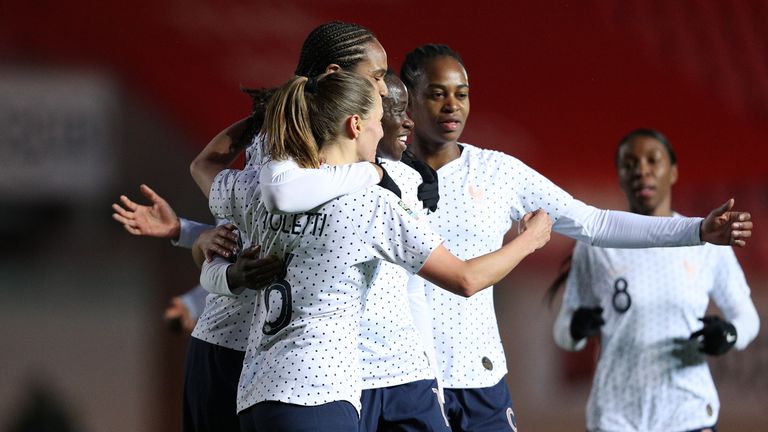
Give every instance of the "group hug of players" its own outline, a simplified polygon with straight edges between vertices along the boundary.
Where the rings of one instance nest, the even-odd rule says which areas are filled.
[[[446,45],[427,44],[408,52],[398,75],[388,69],[386,51],[371,31],[354,24],[333,21],[317,27],[306,38],[294,76],[280,88],[252,90],[253,114],[219,133],[191,163],[191,172],[220,224],[214,227],[178,218],[166,201],[145,185],[141,189],[152,205],[139,205],[123,195],[112,216],[133,234],[172,238],[179,245],[190,247],[201,269],[201,285],[207,295],[191,336],[185,368],[184,431],[517,431],[513,401],[504,380],[507,369],[493,304],[493,286],[525,258],[548,242],[551,230],[578,240],[567,272],[562,306],[554,326],[555,343],[566,350],[581,350],[590,336],[600,335],[601,354],[587,408],[588,431],[708,431],[716,428],[720,403],[704,356],[744,348],[757,335],[759,320],[744,277],[730,246],[743,247],[753,228],[749,213],[734,211],[731,199],[704,218],[683,217],[671,209],[671,188],[678,176],[676,155],[667,139],[655,129],[636,129],[619,141],[615,163],[630,212],[601,210],[579,201],[516,158],[459,141],[469,115],[469,80],[462,57]],[[724,317],[704,314],[712,297]],[[519,234],[505,245],[502,238],[517,221]],[[230,166],[244,150],[247,164],[241,171]]]

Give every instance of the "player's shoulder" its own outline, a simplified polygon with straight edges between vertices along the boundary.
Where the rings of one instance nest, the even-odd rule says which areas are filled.
[[[411,176],[417,176],[420,178],[419,172],[407,164],[401,161],[388,161],[381,160],[381,166],[391,175],[394,173]]]
[[[372,214],[391,211],[404,212],[414,218],[418,219],[418,214],[407,206],[397,195],[387,189],[377,185],[371,185],[357,191],[337,198],[329,203],[347,212],[353,211],[363,217],[370,217]]]
[[[355,203],[359,205],[379,205],[383,202],[390,202],[391,199],[397,199],[397,196],[392,192],[378,185],[369,185],[356,191],[339,197],[333,201],[347,205],[348,204]]]
[[[254,166],[247,166],[243,169],[226,169],[219,172],[214,179],[214,183],[228,184],[241,183],[247,183],[249,184],[255,182],[258,184],[259,180],[259,170]]]
[[[517,165],[524,165],[524,163],[515,157],[501,151],[482,148],[466,143],[459,143],[462,148],[462,156],[463,156],[470,160],[481,161],[487,164],[498,165],[508,165],[512,166]]]

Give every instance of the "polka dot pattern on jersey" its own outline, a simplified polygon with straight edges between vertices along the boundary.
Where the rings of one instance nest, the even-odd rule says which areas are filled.
[[[213,344],[245,352],[255,305],[255,291],[245,290],[240,296],[233,297],[210,294],[206,297],[206,306],[193,331],[192,336]],[[232,221],[242,233],[251,227],[252,223],[246,223],[243,216],[249,214],[249,199],[258,201],[259,190],[258,172],[252,169],[243,171],[235,170],[224,170],[215,177],[209,196],[209,206],[214,216]],[[250,246],[250,241],[246,239],[243,246]],[[235,194],[234,203],[229,199]]]
[[[364,389],[388,387],[426,379],[434,379],[435,375],[424,353],[425,349],[423,339],[416,328],[409,303],[409,296],[420,294],[423,302],[423,289],[417,293],[409,293],[406,288],[410,274],[401,267],[382,261],[378,274],[369,291],[365,300],[365,309],[360,324],[360,341],[359,346],[361,373]],[[417,189],[422,180],[418,172],[401,162],[384,161],[382,165],[400,188],[404,204],[410,209],[416,210],[423,209],[423,204],[417,199]],[[422,223],[426,223],[422,215]]]
[[[440,201],[438,210],[428,216],[430,226],[445,239],[445,246],[459,258],[468,259],[496,250],[501,246],[503,237],[513,223],[527,213],[543,207],[555,222],[573,200],[571,196],[544,177],[515,158],[500,152],[482,149],[463,143],[463,150],[459,158],[438,169]],[[426,293],[433,312],[433,329],[438,361],[442,374],[443,384],[448,388],[470,388],[489,387],[498,383],[507,372],[505,357],[499,334],[493,303],[493,287],[489,288],[469,298],[460,297],[427,283]],[[489,362],[494,366],[490,369],[485,366]]]
[[[602,306],[605,324],[601,329],[601,354],[587,408],[588,430],[692,430],[716,424],[719,401],[705,358],[690,339],[690,334],[703,326],[698,319],[704,315],[711,297],[726,315],[738,305],[751,301],[744,276],[730,248],[709,245],[692,247],[641,249],[606,249],[577,244],[562,306],[571,312],[582,306]],[[623,313],[612,306],[618,279],[626,281],[621,286],[632,296],[631,306]]]
[[[277,282],[257,298],[256,315],[251,331],[238,391],[238,411],[262,401],[269,400],[302,405],[317,405],[340,400],[348,401],[359,409],[361,383],[358,348],[359,323],[362,313],[364,296],[379,271],[379,260],[383,259],[405,267],[410,272],[418,271],[428,256],[440,243],[440,238],[406,213],[397,203],[397,197],[375,185],[360,192],[345,195],[307,213],[295,215],[270,215],[260,204],[253,214],[258,236],[256,242],[266,248],[266,253],[282,257],[288,264],[285,279]]]

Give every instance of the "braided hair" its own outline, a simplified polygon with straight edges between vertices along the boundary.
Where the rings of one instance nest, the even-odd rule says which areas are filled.
[[[334,21],[319,26],[310,32],[303,45],[296,70],[294,75],[313,77],[324,73],[329,64],[336,64],[345,70],[349,70],[365,58],[365,45],[376,40],[375,35],[369,30],[356,24]]]
[[[427,63],[435,58],[444,57],[452,57],[464,67],[464,63],[459,53],[455,51],[446,45],[440,44],[427,44],[418,47],[407,54],[400,71],[400,77],[410,92],[413,92],[420,80],[424,77]]]
[[[324,74],[329,64],[335,64],[348,71],[365,58],[365,45],[377,40],[375,35],[369,30],[359,25],[337,21],[333,21],[319,26],[312,30],[304,41],[296,70],[294,75],[312,78]],[[271,97],[278,90],[263,88],[258,89],[240,88],[252,98],[252,115],[247,121],[247,126],[238,141],[244,143],[250,143],[263,127],[265,109]]]

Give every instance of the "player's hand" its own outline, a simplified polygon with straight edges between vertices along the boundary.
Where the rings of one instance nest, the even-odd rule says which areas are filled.
[[[584,338],[592,336],[598,333],[605,322],[602,316],[603,308],[598,306],[599,307],[580,307],[573,314],[570,326],[570,331],[571,337],[575,340],[580,340]]]
[[[753,225],[751,219],[751,215],[747,212],[730,211],[734,205],[734,199],[730,198],[726,203],[715,209],[709,214],[701,224],[700,233],[701,240],[714,244],[723,245],[729,245],[743,247],[746,245],[746,239],[751,237],[752,229]]]
[[[227,279],[229,286],[233,288],[240,287],[244,287],[252,289],[258,289],[263,287],[272,281],[284,271],[282,261],[272,256],[268,256],[263,258],[259,258],[261,249],[260,246],[253,246],[243,251],[237,258],[234,264],[227,268]]]
[[[134,235],[173,239],[179,238],[180,223],[176,214],[169,204],[149,187],[143,184],[139,187],[143,195],[153,204],[149,206],[137,204],[124,195],[120,196],[121,205],[116,203],[112,205],[113,213],[113,219],[122,224],[126,231]]]
[[[698,340],[700,351],[706,354],[718,356],[724,354],[732,348],[737,339],[737,332],[735,328],[731,323],[726,321],[715,315],[710,315],[699,319],[703,324],[703,328],[691,334],[690,339],[694,339]]]
[[[171,330],[178,332],[183,332],[187,334],[191,334],[197,322],[190,317],[190,312],[180,297],[173,297],[169,305],[164,312],[164,319]]]
[[[525,214],[521,220],[519,221],[518,230],[521,236],[526,236],[529,240],[534,250],[541,248],[550,240],[552,225],[552,220],[542,208],[535,211]]]
[[[235,232],[236,228],[232,223],[227,223],[202,232],[197,238],[193,247],[199,247],[203,253],[207,261],[211,261],[215,255],[219,255],[225,258],[229,258],[237,254],[239,235]]]

